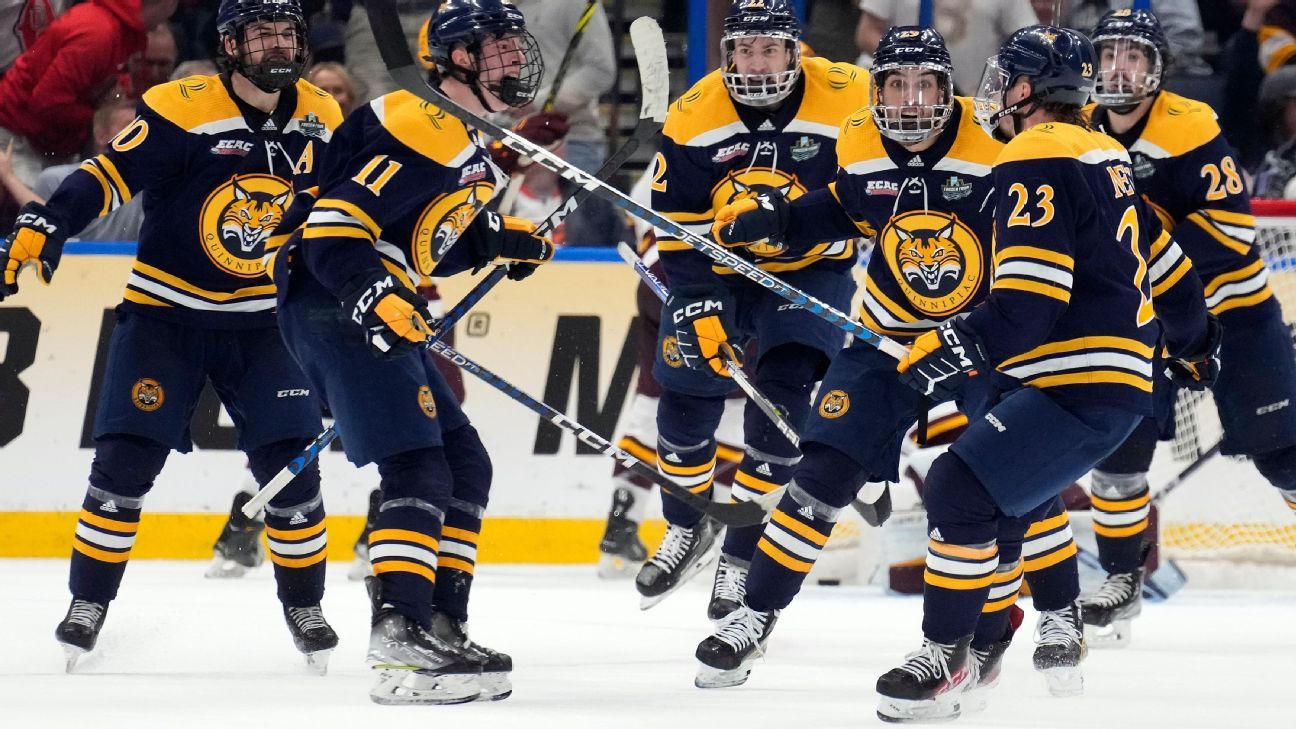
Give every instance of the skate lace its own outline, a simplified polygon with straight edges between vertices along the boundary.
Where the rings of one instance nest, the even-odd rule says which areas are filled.
[[[76,600],[73,604],[66,622],[79,624],[93,629],[104,613],[104,606],[96,603],[80,600]]]
[[[1093,605],[1107,608],[1115,606],[1128,600],[1136,588],[1137,574],[1131,573],[1117,573],[1109,576],[1095,593],[1087,602]]]
[[[1037,627],[1035,640],[1038,645],[1057,645],[1064,646],[1079,643],[1082,636],[1080,627],[1072,620],[1071,609],[1060,611],[1044,611],[1040,613],[1040,621]]]
[[[738,651],[744,650],[749,646],[755,646],[759,649],[759,641],[769,618],[769,614],[756,611],[744,606],[731,613],[723,619],[714,637]]]
[[[328,625],[322,614],[322,610],[320,606],[312,606],[301,608],[289,607],[287,610],[289,617],[300,630],[304,632],[314,629],[320,629],[327,628]]]
[[[668,571],[672,570],[681,562],[694,541],[695,535],[693,530],[671,525],[668,529],[661,545],[650,561]]]
[[[741,603],[745,595],[745,586],[748,570],[733,564],[726,559],[722,559],[717,570],[714,589],[714,597],[718,599]]]
[[[899,669],[913,675],[920,680],[935,679],[950,676],[950,670],[948,660],[949,647],[924,639],[923,645],[919,650],[907,655],[905,663]]]

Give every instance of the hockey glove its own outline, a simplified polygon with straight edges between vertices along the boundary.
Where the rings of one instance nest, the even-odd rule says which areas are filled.
[[[486,266],[499,262],[510,262],[508,278],[517,281],[522,280],[531,275],[539,265],[548,261],[554,256],[554,246],[548,237],[534,234],[538,226],[528,220],[486,211],[480,215],[485,225],[474,238],[474,254],[476,258],[474,273]]]
[[[984,349],[976,333],[960,319],[944,322],[938,329],[925,332],[916,339],[908,355],[900,361],[897,367],[901,381],[926,396],[940,402],[954,399],[967,379],[988,370]]]
[[[755,255],[764,256],[775,256],[786,250],[784,235],[790,220],[789,203],[780,191],[768,185],[753,185],[750,192],[721,208],[716,214],[711,231],[715,241],[726,247],[745,247]]]
[[[725,377],[730,377],[726,362],[741,363],[735,348],[730,341],[730,332],[734,331],[735,304],[731,295],[726,291],[720,290],[689,296],[687,291],[671,296],[666,303],[666,312],[674,326],[679,352],[686,365],[693,369]]]
[[[425,300],[415,292],[407,288],[389,272],[362,277],[349,284],[342,300],[343,309],[349,319],[364,329],[367,341],[376,356],[395,357],[420,349],[433,334],[432,319]]]
[[[1200,391],[1212,388],[1220,375],[1220,361],[1219,354],[1222,341],[1223,328],[1216,316],[1212,314],[1207,314],[1206,341],[1197,353],[1183,357],[1169,359],[1164,374],[1177,385],[1190,390]]]
[[[889,519],[893,509],[889,482],[872,482],[866,484],[861,488],[852,504],[856,512],[871,526],[880,527]]]
[[[513,131],[527,140],[553,152],[565,139],[570,129],[567,115],[557,112],[539,112],[523,119],[514,126]],[[533,161],[528,157],[522,156],[516,151],[506,146],[502,142],[496,141],[489,144],[489,151],[494,162],[508,175],[512,175],[530,165]]]
[[[48,285],[60,261],[64,243],[68,237],[67,226],[55,211],[39,203],[29,201],[20,211],[13,230],[0,244],[0,260],[4,263],[3,278],[0,282],[0,301],[18,291],[17,281],[20,270],[27,264],[35,264],[40,281]]]

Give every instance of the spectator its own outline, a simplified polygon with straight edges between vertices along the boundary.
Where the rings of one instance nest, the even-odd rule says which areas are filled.
[[[345,57],[348,69],[365,93],[359,101],[364,103],[397,89],[382,61],[365,8],[361,5],[349,11],[345,34]],[[439,4],[441,0],[396,0],[398,13],[408,46],[413,54],[419,47],[418,34],[424,23]]]
[[[177,0],[89,0],[72,8],[54,21],[0,79],[0,147],[14,141],[12,165],[18,178],[28,185],[34,184],[40,169],[50,163],[67,160],[82,150],[87,140],[97,100],[116,83],[118,70],[132,54],[144,49],[147,39],[146,29],[165,21],[174,11]]]
[[[344,117],[350,114],[364,96],[364,91],[358,88],[358,83],[343,65],[335,62],[324,62],[315,64],[306,75],[307,80],[331,95],[338,102]]]
[[[219,69],[214,61],[207,59],[202,59],[198,60],[190,60],[179,64],[171,74],[170,80],[173,81],[192,76],[202,75],[204,76],[215,75],[219,73]]]
[[[1275,70],[1266,77],[1261,87],[1258,107],[1259,127],[1269,148],[1255,174],[1253,188],[1253,196],[1267,198],[1296,198],[1296,129],[1296,66],[1287,66]]]
[[[161,23],[149,31],[145,49],[142,54],[131,57],[127,63],[127,72],[123,77],[121,84],[122,91],[128,98],[138,100],[149,89],[156,85],[167,82],[176,67],[178,54],[176,40],[168,24]]]
[[[499,199],[498,213],[524,218],[538,224],[547,218],[558,206],[564,196],[562,181],[558,175],[542,165],[536,164],[496,140],[490,144],[491,157],[510,178],[508,185]],[[565,157],[566,148],[565,141],[569,128],[565,115],[541,112],[525,118],[515,126],[514,131],[524,138],[560,157]],[[564,245],[565,223],[549,236],[556,245]]]
[[[1003,40],[1018,28],[1038,24],[1038,19],[1030,4],[1022,0],[964,0],[964,2],[935,2],[933,25],[945,38],[954,66],[953,78],[957,93],[972,94],[976,93],[987,58],[995,54]],[[856,32],[856,42],[862,54],[858,64],[871,67],[872,54],[885,31],[893,25],[917,25],[919,16],[919,0],[859,0],[861,13]]]
[[[1172,72],[1177,75],[1210,75],[1212,71],[1202,58],[1204,32],[1197,0],[1152,0],[1151,9],[1160,21],[1165,32],[1174,64]],[[1133,7],[1133,0],[1075,0],[1068,3],[1069,10],[1063,13],[1063,25],[1089,35],[1103,14],[1112,9],[1129,8]]]
[[[1269,73],[1296,60],[1296,0],[1269,0],[1262,3],[1248,3],[1247,16],[1253,15],[1256,4],[1263,5],[1262,23],[1258,30],[1258,60],[1264,72]],[[1249,27],[1244,19],[1243,27]]]
[[[1239,29],[1226,43],[1221,63],[1225,79],[1223,98],[1219,111],[1221,127],[1230,143],[1238,150],[1240,162],[1245,169],[1256,169],[1273,140],[1266,138],[1258,123],[1255,105],[1266,72],[1262,66],[1266,53],[1271,54],[1282,47],[1283,40],[1275,35],[1276,29],[1268,24],[1279,18],[1272,17],[1276,5],[1287,0],[1246,0],[1246,7]],[[1268,37],[1263,52],[1260,36]]]
[[[34,44],[37,38],[62,11],[65,5],[64,0],[0,0],[0,29],[8,29],[0,33],[0,73],[8,69],[19,55]]]
[[[0,151],[0,183],[20,206],[33,201],[43,205],[65,178],[78,168],[79,164],[55,165],[41,172],[34,188],[29,188],[15,177],[12,163],[12,139],[6,150]],[[140,197],[136,197],[117,209],[91,222],[76,236],[83,240],[136,241],[143,218],[143,205]],[[104,151],[114,137],[135,118],[135,103],[117,94],[94,112],[92,128],[95,155]]]

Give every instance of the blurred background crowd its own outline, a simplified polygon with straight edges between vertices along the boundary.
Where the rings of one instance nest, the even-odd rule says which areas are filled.
[[[216,73],[216,0],[0,0],[0,220],[10,219],[24,202],[45,199],[82,158],[96,153],[132,119],[135,103],[151,86],[187,76]],[[1217,113],[1226,136],[1239,153],[1255,197],[1296,198],[1296,0],[1152,0],[1152,7],[1167,31],[1172,52],[1166,88],[1209,104]],[[659,17],[670,47],[672,96],[682,92],[700,73],[687,67],[688,44],[706,42],[710,69],[718,66],[719,21],[730,5],[724,0],[608,0],[596,6],[549,114],[534,108],[518,109],[510,121],[527,137],[564,155],[571,162],[593,172],[636,122],[638,78],[625,30],[636,16]],[[934,25],[945,37],[954,61],[956,91],[971,94],[985,61],[1012,30],[1038,22],[1056,23],[1088,32],[1106,10],[1132,5],[1125,0],[935,0]],[[302,0],[309,22],[309,81],[335,96],[345,113],[394,88],[380,59],[361,0]],[[917,22],[920,0],[804,0],[806,40],[813,54],[866,66],[886,27]],[[586,8],[586,0],[515,0],[540,45],[550,81]],[[565,183],[538,166],[504,158],[517,183],[509,201],[515,214],[540,219],[562,199]],[[593,204],[565,224],[561,242],[569,246],[612,246],[625,237],[625,222],[609,208]],[[137,209],[102,219],[80,236],[88,240],[133,240],[139,223]],[[419,29],[438,0],[397,0],[412,49]],[[619,183],[626,188],[651,155],[643,152]],[[687,31],[704,16],[712,34]],[[549,98],[547,83],[536,98]]]

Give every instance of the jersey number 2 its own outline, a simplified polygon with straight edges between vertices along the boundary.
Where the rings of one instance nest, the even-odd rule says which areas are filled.
[[[1137,266],[1133,282],[1140,298],[1136,322],[1140,327],[1152,321],[1154,314],[1153,304],[1145,290],[1147,283],[1148,266],[1139,248],[1140,238],[1140,223],[1137,209],[1131,205],[1125,209],[1118,224],[1117,238],[1123,241],[1128,233],[1130,247],[1136,261]]]

